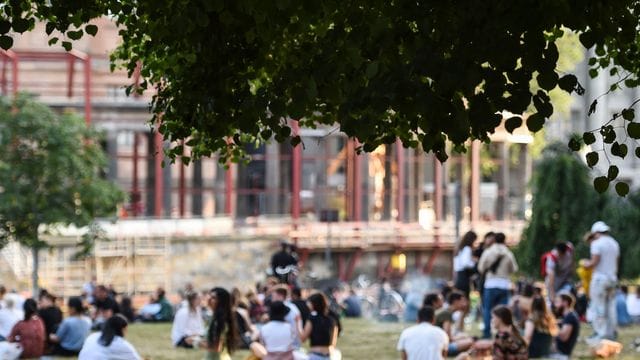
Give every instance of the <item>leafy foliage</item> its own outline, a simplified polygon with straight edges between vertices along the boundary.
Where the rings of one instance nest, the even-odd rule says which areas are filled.
[[[569,92],[581,89],[575,76],[558,72],[558,40],[566,29],[578,33],[586,48],[595,47],[599,61],[593,64],[594,74],[610,62],[631,71],[636,70],[637,1],[592,2],[558,1],[491,2],[331,1],[310,2],[238,0],[153,1],[145,0],[99,0],[47,2],[31,0],[4,4],[0,28],[0,46],[10,48],[9,31],[22,32],[32,28],[35,20],[45,21],[53,44],[60,38],[65,49],[84,34],[95,35],[97,28],[86,24],[93,18],[109,14],[121,27],[122,45],[111,59],[133,72],[138,63],[142,63],[142,89],[154,86],[157,92],[151,107],[166,139],[174,141],[186,139],[195,158],[220,151],[222,161],[243,156],[243,143],[271,139],[300,143],[285,119],[292,118],[307,126],[338,124],[343,132],[358,139],[365,152],[400,138],[404,145],[432,151],[442,160],[446,159],[445,142],[450,141],[459,148],[469,138],[485,140],[501,121],[496,112],[504,110],[521,115],[532,103],[534,111],[525,121],[531,130],[538,131],[554,111],[548,92],[558,87]],[[181,147],[175,146],[169,155],[181,156]],[[539,88],[531,88],[533,78]]]
[[[89,225],[98,216],[105,216],[115,213],[117,203],[123,200],[123,193],[112,183],[103,178],[100,173],[106,166],[106,159],[98,142],[99,138],[95,130],[87,128],[82,118],[69,114],[60,116],[55,114],[46,106],[37,102],[25,95],[20,95],[11,103],[2,97],[0,104],[0,202],[0,240],[4,245],[9,239],[14,239],[31,248],[41,248],[47,245],[38,235],[40,225],[48,225],[50,230],[54,226],[74,224],[79,227]]]
[[[532,215],[528,225],[523,233],[521,241],[517,249],[517,258],[523,272],[533,276],[539,276],[539,259],[544,252],[549,251],[557,242],[569,241],[576,245],[578,253],[582,256],[588,256],[588,250],[582,239],[584,234],[600,216],[602,207],[606,204],[606,196],[594,194],[593,189],[590,183],[589,170],[580,159],[561,144],[556,143],[548,146],[543,152],[543,157],[537,165],[532,185],[533,191]]]

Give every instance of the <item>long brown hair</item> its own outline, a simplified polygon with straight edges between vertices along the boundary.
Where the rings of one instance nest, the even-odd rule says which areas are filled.
[[[468,231],[468,232],[464,234],[457,246],[455,250],[455,254],[453,255],[457,255],[463,248],[468,246],[472,247],[474,242],[478,239],[477,234],[473,231]]]
[[[492,310],[492,314],[494,315],[504,324],[511,327],[511,335],[516,338],[523,343],[526,344],[526,341],[522,337],[520,333],[513,320],[513,316],[511,310],[507,306],[503,305],[499,305]]]
[[[533,323],[536,329],[540,332],[549,334],[554,336],[558,333],[558,328],[555,319],[551,313],[546,306],[546,302],[541,296],[537,296],[533,298],[531,306],[530,319]]]

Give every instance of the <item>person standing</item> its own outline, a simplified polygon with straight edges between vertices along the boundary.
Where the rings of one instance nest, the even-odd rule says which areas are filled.
[[[468,231],[462,238],[456,249],[453,261],[453,267],[455,274],[455,288],[464,293],[467,298],[469,297],[471,286],[471,279],[476,265],[473,259],[473,245],[477,238],[476,232]]]
[[[511,288],[511,283],[510,276],[519,269],[513,254],[506,245],[506,236],[502,233],[495,233],[495,242],[483,252],[478,264],[478,269],[480,273],[485,274],[486,278],[484,285],[483,300],[482,298],[484,323],[483,336],[486,339],[491,337],[491,313],[493,308],[498,305],[506,305],[509,301],[509,292]]]
[[[572,288],[574,272],[574,253],[572,244],[567,242],[562,242],[555,245],[554,249],[550,252],[550,256],[547,256],[545,265],[546,269],[545,283],[549,293],[549,298],[552,302],[558,292],[570,292]]]
[[[449,343],[449,339],[446,333],[441,328],[434,326],[435,316],[435,312],[433,308],[429,306],[424,306],[418,312],[418,324],[405,329],[401,334],[397,346],[397,350],[401,352],[401,358],[404,360],[441,360],[445,358],[447,354],[447,348]]]
[[[591,318],[594,331],[593,339],[614,339],[616,336],[617,318],[615,298],[615,293],[617,281],[618,264],[620,253],[620,249],[618,243],[609,233],[610,229],[608,225],[602,221],[598,221],[592,225],[591,232],[594,236],[591,237],[590,246],[591,259],[581,259],[581,264],[584,268],[593,269],[593,274],[591,279],[589,292],[590,302],[587,316]]]

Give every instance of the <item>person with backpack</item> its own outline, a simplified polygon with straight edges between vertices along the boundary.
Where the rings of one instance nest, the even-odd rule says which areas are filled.
[[[556,294],[562,292],[571,292],[573,286],[574,270],[574,252],[573,245],[569,242],[562,242],[555,245],[552,250],[545,253],[541,256],[540,269],[542,278],[545,279],[545,284],[548,291],[548,296],[551,301],[555,298]]]
[[[479,260],[478,267],[479,272],[485,274],[486,278],[484,285],[483,301],[483,315],[484,321],[483,338],[491,338],[491,312],[494,307],[498,305],[506,305],[509,301],[509,294],[511,287],[510,275],[518,270],[518,265],[513,254],[506,245],[506,238],[504,233],[495,233],[495,243],[486,249]]]

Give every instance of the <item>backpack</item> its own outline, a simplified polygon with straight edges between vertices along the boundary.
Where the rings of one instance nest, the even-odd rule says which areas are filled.
[[[550,251],[543,253],[543,254],[540,259],[540,273],[542,278],[546,278],[547,274],[546,264],[548,259],[551,258],[552,261],[556,262],[557,260],[557,255],[556,255],[551,251]]]

